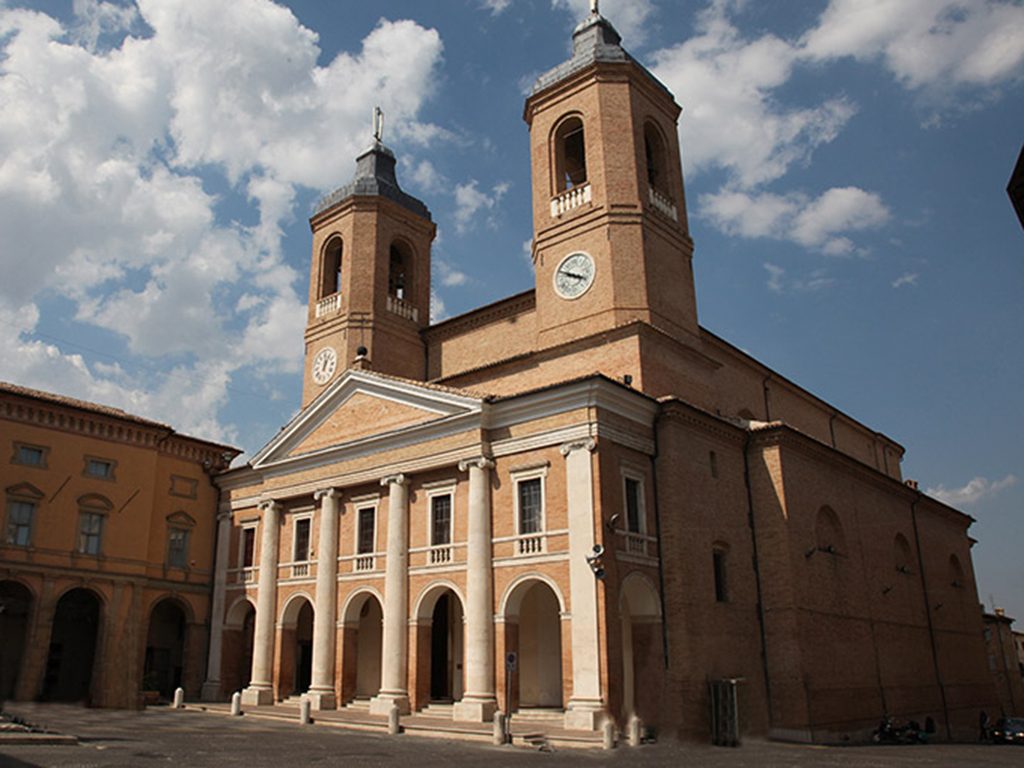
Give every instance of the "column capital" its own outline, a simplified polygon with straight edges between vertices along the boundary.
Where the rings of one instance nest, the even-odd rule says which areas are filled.
[[[408,477],[402,473],[397,473],[383,477],[380,481],[380,486],[388,486],[393,484],[398,485],[406,485],[409,481]]]
[[[464,472],[471,468],[476,468],[486,470],[493,469],[495,465],[494,461],[488,457],[483,456],[461,460],[458,465],[458,471]]]
[[[221,509],[218,513],[216,517],[218,522],[228,519],[232,519],[232,512],[230,508],[226,509]]]
[[[342,495],[342,491],[340,489],[333,487],[326,487],[328,488],[317,489],[313,494],[314,500],[319,501],[324,498],[333,499],[340,499]]]
[[[271,499],[264,499],[259,502],[258,508],[261,512],[268,511],[280,511],[281,505],[278,501]]]
[[[585,450],[592,453],[596,448],[596,441],[592,438],[587,439],[572,441],[562,444],[559,449],[561,454],[566,457],[571,453],[577,450]]]

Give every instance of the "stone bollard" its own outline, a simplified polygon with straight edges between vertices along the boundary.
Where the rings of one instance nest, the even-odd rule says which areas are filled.
[[[173,704],[173,708],[178,709],[184,708],[184,692],[183,688],[179,687],[174,691]]]
[[[628,742],[631,747],[637,747],[641,745],[642,724],[639,718],[634,714],[629,718],[628,725]]]
[[[398,705],[393,703],[388,714],[388,733],[391,735],[398,735],[400,732],[400,715]]]
[[[311,714],[311,702],[307,697],[303,696],[300,701],[299,713],[300,723],[303,725],[308,725],[312,723]]]
[[[241,692],[236,692],[232,695],[231,704],[231,716],[238,716],[242,715],[241,702]]]
[[[603,743],[603,748],[606,750],[612,750],[615,746],[615,725],[611,718],[608,718],[604,720],[602,727]]]
[[[507,743],[506,724],[505,715],[499,711],[494,714],[493,723],[493,745],[501,745]]]

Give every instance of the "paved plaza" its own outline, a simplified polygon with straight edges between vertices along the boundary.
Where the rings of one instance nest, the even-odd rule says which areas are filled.
[[[514,746],[497,747],[477,742],[431,738],[407,734],[397,736],[322,725],[307,726],[251,715],[235,719],[217,712],[155,708],[138,713],[49,705],[14,705],[9,708],[32,722],[78,737],[78,745],[11,744],[0,741],[0,768],[99,768],[107,766],[182,766],[205,768],[278,766],[285,768],[312,766],[402,766],[409,768],[468,766],[584,766],[588,765],[749,767],[826,766],[869,768],[896,766],[1020,766],[1024,761],[1024,748],[979,745],[936,745],[897,747],[854,747],[838,748],[772,743],[749,740],[740,748],[730,749],[665,742],[636,748],[621,746],[612,751],[555,748],[549,752]]]

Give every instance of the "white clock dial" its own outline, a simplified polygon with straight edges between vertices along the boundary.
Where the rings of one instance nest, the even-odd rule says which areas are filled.
[[[337,356],[335,350],[329,347],[325,347],[319,351],[313,361],[312,374],[315,383],[322,385],[329,381],[337,367]]]
[[[565,257],[557,267],[553,277],[555,290],[558,295],[567,299],[574,299],[583,295],[591,286],[595,277],[595,265],[593,260],[588,254],[581,252],[575,252]]]

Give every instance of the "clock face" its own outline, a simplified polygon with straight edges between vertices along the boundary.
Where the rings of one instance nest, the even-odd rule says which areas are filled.
[[[322,385],[329,381],[337,367],[337,357],[334,349],[329,347],[325,347],[318,352],[313,362],[312,375],[315,383]]]
[[[595,265],[593,260],[588,254],[581,252],[575,252],[565,257],[556,269],[553,278],[555,291],[560,296],[567,299],[574,299],[583,295],[592,285],[595,275]]]

